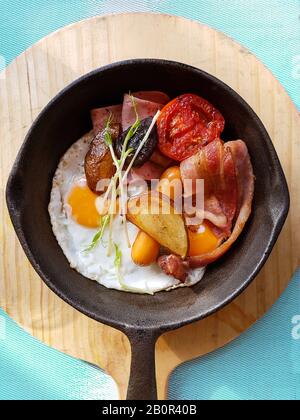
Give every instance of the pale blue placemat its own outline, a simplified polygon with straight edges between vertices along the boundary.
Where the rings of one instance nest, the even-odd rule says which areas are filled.
[[[300,0],[131,0],[35,0],[0,0],[0,68],[7,64],[25,49],[47,34],[69,23],[98,14],[120,11],[156,11],[180,15],[201,21],[230,35],[254,52],[274,72],[300,109]],[[179,399],[300,399],[300,318],[300,273],[297,274],[282,297],[265,317],[232,344],[212,354],[180,366],[171,377],[169,397]],[[25,333],[0,310],[0,399],[91,399],[112,398],[116,396],[116,389],[112,380],[100,370],[50,349]]]

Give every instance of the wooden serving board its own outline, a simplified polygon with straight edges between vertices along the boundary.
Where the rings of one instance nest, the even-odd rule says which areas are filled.
[[[300,135],[300,121],[298,112],[283,88],[261,62],[236,42],[208,27],[185,19],[166,15],[142,14],[125,14],[91,18],[64,28],[42,40],[18,57],[0,77],[0,186],[1,190],[0,213],[0,236],[1,246],[0,269],[0,306],[25,329],[46,344],[78,358],[86,360],[102,367],[115,379],[122,399],[126,394],[130,361],[130,348],[128,340],[122,333],[89,319],[66,304],[50,291],[33,271],[16,238],[6,208],[4,194],[7,177],[23,139],[33,120],[52,97],[67,84],[83,74],[100,66],[119,60],[144,57],[172,59],[199,67],[216,76],[238,91],[254,109],[263,121],[275,145],[285,171],[291,192],[291,210],[289,218],[269,261],[255,282],[234,302],[216,315],[205,320],[166,334],[159,339],[156,349],[157,373],[159,398],[165,398],[168,378],[173,369],[183,362],[215,350],[236,338],[265,313],[283,292],[296,268],[300,265]]]

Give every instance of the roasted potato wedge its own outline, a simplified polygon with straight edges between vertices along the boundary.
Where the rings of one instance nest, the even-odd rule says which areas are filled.
[[[168,198],[157,192],[148,192],[137,197],[134,197],[128,201],[127,219],[138,227],[154,239],[161,245],[180,257],[185,258],[188,251],[188,238],[187,231],[182,214],[177,213],[172,202]]]
[[[110,151],[105,142],[104,135],[104,131],[98,133],[95,137],[91,143],[89,150],[85,158],[85,172],[87,180],[87,184],[92,191],[96,193],[101,193],[101,191],[97,191],[97,186],[98,182],[102,179],[108,179],[112,178],[116,170],[113,161]],[[111,136],[114,141],[119,135],[119,124],[112,124],[110,130]]]

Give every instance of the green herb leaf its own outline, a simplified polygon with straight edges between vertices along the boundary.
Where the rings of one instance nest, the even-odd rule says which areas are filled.
[[[134,149],[133,148],[129,148],[125,153],[124,158],[122,158],[126,160],[127,158],[127,157],[131,156],[134,152]]]
[[[124,155],[127,150],[127,148],[128,144],[131,139],[136,133],[141,124],[141,122],[140,120],[136,120],[135,122],[130,128],[125,138],[123,145],[122,153],[124,157]]]
[[[127,134],[123,144],[122,153],[123,158],[124,156],[124,155],[127,150],[128,143],[131,139],[136,133],[139,127],[140,127],[141,121],[138,114],[136,105],[135,98],[129,93],[134,111],[136,116],[136,119],[134,123],[130,128]]]
[[[100,230],[97,232],[93,238],[91,243],[83,252],[87,253],[94,249],[100,240],[102,240],[105,230],[110,220],[111,215],[107,215],[102,218],[102,220]]]
[[[114,265],[116,270],[116,274],[119,281],[121,285],[123,284],[123,280],[121,272],[122,258],[122,253],[119,247],[116,243],[114,243],[115,251],[115,256]]]
[[[138,114],[136,102],[134,97],[129,91],[130,100],[131,98],[132,106],[133,106],[136,117],[136,121],[140,120],[139,119],[139,115]]]
[[[108,147],[112,146],[112,139],[111,135],[109,131],[105,131],[104,134],[104,138],[105,142]]]
[[[110,127],[113,120],[113,114],[110,112],[109,116],[106,122],[104,130],[104,139],[107,146],[110,147],[113,143],[110,131]]]
[[[111,124],[113,120],[113,115],[111,111],[106,122],[105,126],[105,130],[109,129]]]
[[[116,268],[117,269],[119,270],[121,266],[122,262],[122,252],[119,247],[116,243],[114,243],[115,249],[115,259],[114,264]]]
[[[132,158],[130,163],[127,168],[123,177],[123,181],[125,181],[136,159],[142,148],[148,139],[155,124],[160,114],[160,111],[157,111],[157,112],[153,118],[148,130],[147,131],[143,139],[140,143],[137,150],[136,150],[134,155]]]

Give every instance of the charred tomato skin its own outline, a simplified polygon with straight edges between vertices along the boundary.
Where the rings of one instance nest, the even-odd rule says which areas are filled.
[[[147,141],[139,153],[133,165],[135,167],[139,167],[148,161],[149,161],[155,150],[157,146],[158,141],[157,129],[155,125],[152,130],[150,135]],[[134,149],[133,154],[135,153],[143,139],[149,128],[151,124],[153,119],[151,116],[141,121],[140,125],[133,137],[129,141],[127,145],[127,149]],[[122,152],[123,145],[127,135],[130,129],[130,127],[120,135],[115,143],[115,151],[118,158],[120,159]],[[133,156],[129,156],[126,161],[126,164],[129,164]]]
[[[197,95],[193,94],[185,94],[176,98],[170,102],[162,109],[157,122],[157,127],[159,140],[158,145],[160,152],[172,159],[180,162],[195,154],[200,149],[215,139],[219,138],[225,126],[225,121],[223,116],[214,106],[204,99]]]

